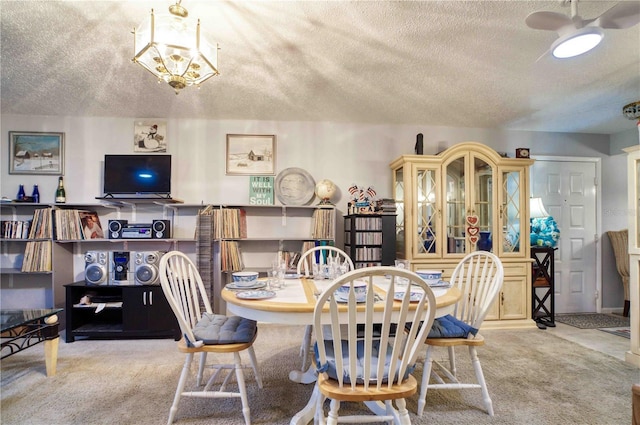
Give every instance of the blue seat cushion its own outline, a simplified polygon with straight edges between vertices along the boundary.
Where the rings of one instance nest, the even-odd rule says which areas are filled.
[[[446,315],[435,319],[433,323],[427,338],[467,338],[469,334],[476,335],[479,330],[458,319],[450,315]]]
[[[314,352],[316,364],[320,365],[317,370],[320,374],[326,372],[331,379],[337,380],[338,374],[336,366],[334,346],[332,340],[324,340],[327,362],[321,366],[319,355],[317,341],[314,345]],[[357,370],[356,383],[361,384],[364,382],[363,362],[365,349],[363,340],[357,341]],[[351,383],[352,378],[349,374],[348,367],[349,352],[348,341],[341,340],[343,359],[343,370],[340,372],[345,383]],[[376,376],[378,360],[381,356],[379,340],[374,340],[372,346],[372,354],[371,365],[372,363],[371,378],[373,382],[380,378]],[[388,345],[384,357],[385,367],[381,378],[383,383],[388,381],[392,346]],[[404,379],[415,369],[415,364],[407,370],[403,378]],[[397,377],[397,370],[392,376]]]
[[[238,343],[243,343],[252,341],[257,331],[257,325],[256,321],[236,316],[229,316],[217,314],[204,313],[202,317],[194,327],[193,331],[195,338],[207,345],[214,345]]]

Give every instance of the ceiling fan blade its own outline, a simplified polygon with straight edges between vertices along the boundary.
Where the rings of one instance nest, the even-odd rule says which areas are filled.
[[[608,29],[622,29],[634,26],[640,22],[640,1],[622,1],[606,11],[596,19],[593,21],[594,25],[600,26],[601,28]]]
[[[538,11],[530,14],[526,17],[525,22],[530,28],[542,30],[549,30],[556,31],[565,26],[572,25],[572,19],[568,16],[560,13],[548,11]]]

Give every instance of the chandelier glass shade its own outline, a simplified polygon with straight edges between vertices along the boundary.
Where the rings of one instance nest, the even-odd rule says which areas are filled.
[[[640,101],[636,101],[626,105],[623,108],[623,113],[626,118],[632,120],[636,120],[640,119]]]
[[[169,8],[170,14],[155,14],[152,8],[149,18],[133,31],[134,37],[134,55],[133,62],[139,64],[158,78],[158,82],[166,82],[174,89],[176,93],[188,86],[199,86],[208,79],[219,74],[217,63],[217,54],[218,46],[211,44],[201,37],[200,30],[200,20],[194,21],[187,18],[188,12],[178,2]]]
[[[596,27],[584,27],[563,35],[552,44],[551,49],[553,56],[561,59],[574,57],[587,52],[594,48],[599,44],[603,37],[602,31]]]

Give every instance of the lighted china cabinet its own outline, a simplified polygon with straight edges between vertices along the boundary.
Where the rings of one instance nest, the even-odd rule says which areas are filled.
[[[630,320],[631,326],[630,351],[626,353],[625,358],[626,361],[640,367],[640,145],[624,149],[628,154],[628,203],[629,211],[634,212],[629,217],[629,252],[630,256],[629,260],[630,272]]]
[[[503,263],[505,274],[503,288],[487,317],[484,327],[535,327],[531,317],[531,271],[528,200],[529,188],[529,168],[534,162],[529,159],[504,158],[490,148],[477,142],[464,142],[456,145],[436,155],[403,155],[390,164],[393,174],[393,193],[397,208],[396,234],[396,256],[410,261],[412,270],[425,269],[442,270],[445,278],[450,277],[457,263],[468,253],[478,250],[490,251],[499,256]]]

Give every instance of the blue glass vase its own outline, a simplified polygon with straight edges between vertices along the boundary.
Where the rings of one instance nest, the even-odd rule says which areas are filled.
[[[477,244],[478,249],[484,251],[491,251],[492,247],[492,245],[491,232],[487,231],[480,231],[480,238]]]

